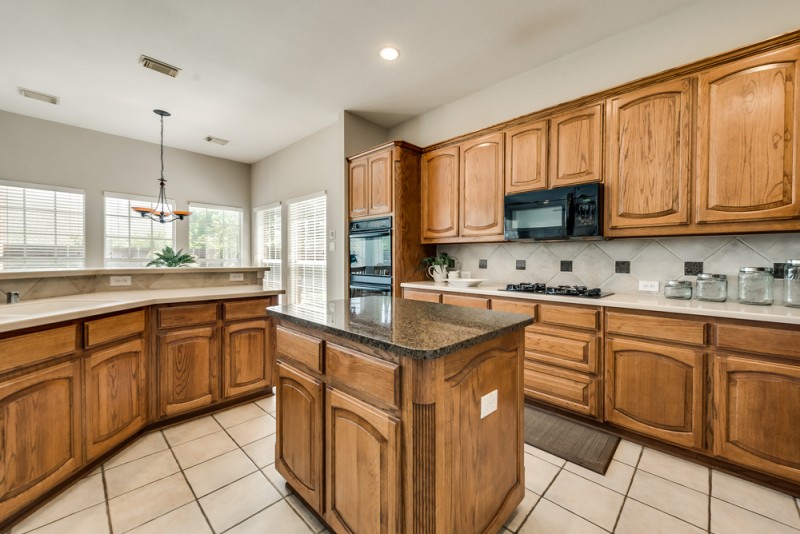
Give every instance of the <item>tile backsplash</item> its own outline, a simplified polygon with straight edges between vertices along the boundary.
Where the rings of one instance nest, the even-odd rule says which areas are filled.
[[[618,293],[638,293],[638,281],[659,281],[661,291],[666,280],[675,279],[695,280],[695,276],[684,274],[685,270],[692,273],[699,267],[696,263],[702,262],[702,272],[728,275],[728,299],[736,299],[738,271],[740,267],[772,267],[789,259],[800,258],[800,233],[727,236],[675,237],[612,240],[587,242],[529,243],[518,242],[448,245],[438,245],[438,253],[446,252],[457,260],[456,264],[461,270],[470,272],[471,277],[487,279],[486,285],[525,282],[544,282],[550,285],[584,285]],[[775,280],[776,304],[783,301],[783,280]],[[517,260],[525,260],[525,270],[517,270]],[[480,267],[482,260],[486,260],[485,268]],[[563,269],[571,263],[571,271]]]

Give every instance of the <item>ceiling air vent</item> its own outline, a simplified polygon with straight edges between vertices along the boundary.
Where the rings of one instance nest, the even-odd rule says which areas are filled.
[[[213,143],[220,145],[225,145],[229,143],[229,140],[208,136],[205,139],[205,141]]]
[[[18,87],[19,94],[25,97],[56,105],[58,104],[60,100],[59,97],[43,93],[20,87]]]
[[[173,78],[177,76],[181,69],[158,60],[142,55],[139,60],[139,62],[142,66],[160,73],[173,77]]]

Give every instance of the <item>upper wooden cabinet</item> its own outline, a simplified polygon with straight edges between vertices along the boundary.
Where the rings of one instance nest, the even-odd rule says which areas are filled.
[[[388,149],[382,152],[365,157],[351,160],[349,171],[349,203],[350,207],[349,214],[351,218],[368,216],[384,215],[392,213],[392,150]]]
[[[423,156],[421,177],[422,183],[422,240],[427,241],[445,238],[453,238],[458,236],[459,226],[459,147],[451,147],[428,152]]]
[[[504,137],[502,133],[496,133],[465,143],[461,147],[459,231],[462,237],[495,236],[502,239],[504,222],[503,215],[504,182],[503,175],[504,151]]]
[[[602,181],[602,103],[551,117],[550,122],[550,186],[555,187]]]
[[[547,188],[547,160],[548,138],[548,124],[546,119],[531,123],[518,126],[505,131],[505,194],[509,194]]]
[[[661,83],[609,99],[606,105],[606,172],[605,179],[606,217],[606,236],[642,235],[643,231],[631,231],[631,229],[646,229],[645,233],[655,227],[686,227],[690,221],[690,198],[689,189],[692,154],[692,78]],[[660,234],[671,232],[659,229]],[[685,232],[684,228],[678,228],[677,232]]]
[[[799,229],[800,221],[785,221],[790,218],[800,216],[800,193],[798,185],[798,165],[795,136],[798,124],[798,108],[800,92],[796,86],[800,68],[800,45],[761,54],[710,69],[700,74],[698,95],[697,190],[697,222],[703,225],[707,223],[729,223],[724,228],[728,231],[740,230]],[[755,226],[752,222],[774,220],[773,226],[765,226],[762,222]],[[716,231],[708,225],[697,232]]]

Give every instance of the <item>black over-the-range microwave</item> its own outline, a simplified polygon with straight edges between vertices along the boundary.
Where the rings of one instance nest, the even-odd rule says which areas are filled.
[[[525,192],[506,196],[504,204],[505,218],[504,234],[506,239],[511,240],[534,241],[539,240],[546,241],[583,240],[602,239],[603,223],[602,211],[603,203],[603,193],[602,184],[594,183],[546,190]]]

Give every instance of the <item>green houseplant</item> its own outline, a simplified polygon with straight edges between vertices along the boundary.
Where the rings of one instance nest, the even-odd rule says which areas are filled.
[[[453,268],[455,265],[455,258],[450,257],[446,252],[441,253],[435,256],[426,257],[421,260],[420,269],[426,269],[432,266],[443,266],[446,268]]]
[[[174,267],[185,266],[196,263],[195,257],[188,253],[183,253],[182,249],[179,249],[176,253],[170,246],[166,246],[161,251],[155,253],[155,258],[147,264],[147,267],[153,266],[158,267]]]

